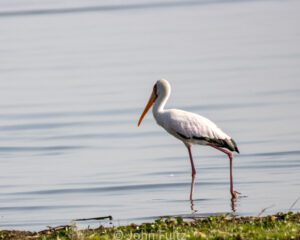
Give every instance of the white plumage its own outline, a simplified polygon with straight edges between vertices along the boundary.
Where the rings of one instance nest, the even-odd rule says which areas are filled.
[[[162,127],[164,128],[170,133],[181,140],[185,143],[190,144],[188,143],[194,144],[207,145],[205,141],[200,141],[192,138],[195,137],[203,137],[213,139],[230,139],[230,137],[226,134],[211,121],[208,119],[199,115],[181,110],[175,109],[171,109],[169,110],[165,110],[163,114],[164,121]],[[180,134],[186,137],[186,138],[179,135]]]
[[[166,80],[162,79],[157,81],[153,88],[153,90],[149,100],[139,120],[138,125],[139,126],[147,112],[154,103],[153,110],[153,115],[158,125],[164,128],[169,133],[183,142],[188,149],[192,168],[192,183],[190,197],[192,200],[192,196],[194,187],[194,178],[196,174],[196,171],[191,151],[191,146],[194,144],[210,146],[219,150],[228,155],[230,162],[230,189],[232,197],[236,198],[238,192],[233,190],[232,163],[233,156],[232,151],[240,152],[239,151],[235,142],[230,136],[225,133],[214,123],[210,120],[197,114],[176,109],[164,109],[171,92],[171,88],[169,82]]]

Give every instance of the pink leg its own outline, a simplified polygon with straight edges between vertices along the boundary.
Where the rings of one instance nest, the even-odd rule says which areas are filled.
[[[194,185],[195,185],[195,175],[193,175],[192,178],[191,186],[190,195],[190,201],[193,201]],[[192,204],[193,206],[193,203]]]
[[[241,193],[238,193],[240,192],[234,191],[233,186],[233,166],[232,168],[233,155],[231,151],[209,144],[209,146],[210,146],[224,153],[229,157],[230,163],[230,190],[232,197],[233,198],[237,198],[237,195]]]
[[[193,199],[194,186],[195,182],[196,169],[195,168],[193,159],[191,151],[191,146],[187,146],[189,154],[191,164],[192,172],[192,180],[191,184],[190,197],[191,202]]]
[[[196,174],[196,169],[195,168],[193,159],[191,150],[191,146],[186,147],[188,148],[189,155],[192,169],[192,176],[195,176]]]

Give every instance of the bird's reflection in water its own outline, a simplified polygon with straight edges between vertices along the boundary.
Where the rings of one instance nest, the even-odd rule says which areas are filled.
[[[195,209],[195,205],[193,196],[195,184],[195,177],[193,174],[191,182],[190,195],[190,206],[192,213],[195,213],[199,210]],[[234,196],[235,197],[231,197],[230,202],[230,207],[233,213],[235,213],[237,208],[237,203],[239,198],[243,196],[238,197]],[[244,195],[243,197],[245,197]]]
[[[237,199],[239,198],[235,197],[232,197],[231,200],[231,209],[234,214],[236,211],[237,203]]]
[[[230,202],[230,206],[233,214],[234,212],[235,214],[237,207],[237,203],[238,199],[236,198],[231,198]],[[195,207],[194,199],[190,199],[190,206],[192,213],[194,213],[198,212],[198,211]]]
[[[192,213],[193,214],[197,212],[199,211],[195,208],[195,204],[193,199],[190,199],[190,206]]]

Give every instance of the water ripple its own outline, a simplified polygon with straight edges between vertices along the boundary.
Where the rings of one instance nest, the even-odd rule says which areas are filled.
[[[270,157],[279,156],[292,156],[296,155],[296,156],[300,155],[300,151],[298,150],[295,150],[291,151],[287,151],[271,152],[267,152],[255,153],[247,154],[243,154],[239,157],[245,157],[254,156],[259,157],[266,156]]]
[[[111,192],[122,192],[146,190],[156,189],[163,189],[167,188],[168,189],[172,188],[185,187],[190,186],[190,182],[178,182],[176,183],[167,183],[151,184],[129,185],[118,186],[104,187],[82,188],[70,188],[60,189],[44,190],[32,191],[20,192],[12,193],[10,194],[17,195],[30,195],[35,194],[40,195],[61,194],[87,193]],[[224,185],[228,183],[224,182],[203,182],[200,184],[205,185]]]
[[[217,3],[236,2],[240,2],[241,0],[213,0],[208,1],[208,0],[197,1],[179,1],[165,2],[147,3],[141,4],[139,3],[133,4],[111,5],[99,6],[75,7],[55,9],[42,9],[26,10],[10,11],[6,11],[0,12],[0,17],[28,16],[35,15],[66,14],[86,12],[112,11],[116,11],[133,10],[140,9],[161,8],[176,7],[193,6],[206,4]]]
[[[76,149],[80,149],[85,147],[81,146],[46,146],[36,147],[38,146],[31,147],[27,147],[21,146],[19,147],[0,147],[0,152],[41,152],[46,151],[44,152],[59,151],[66,151]]]
[[[22,206],[14,207],[0,207],[0,211],[2,212],[7,211],[28,211],[45,210],[62,209],[69,209],[74,208],[89,207],[91,208],[97,206],[95,205],[87,205],[89,206],[83,205],[45,205],[43,206]]]

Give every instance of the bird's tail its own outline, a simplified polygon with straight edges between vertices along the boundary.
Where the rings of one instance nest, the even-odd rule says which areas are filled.
[[[231,144],[234,146],[232,146],[234,151],[237,151],[235,152],[240,153],[236,143],[232,138],[231,140]]]
[[[240,153],[236,143],[233,139],[207,139],[207,143],[208,141],[209,143],[222,148],[226,148],[231,151],[235,152]]]

